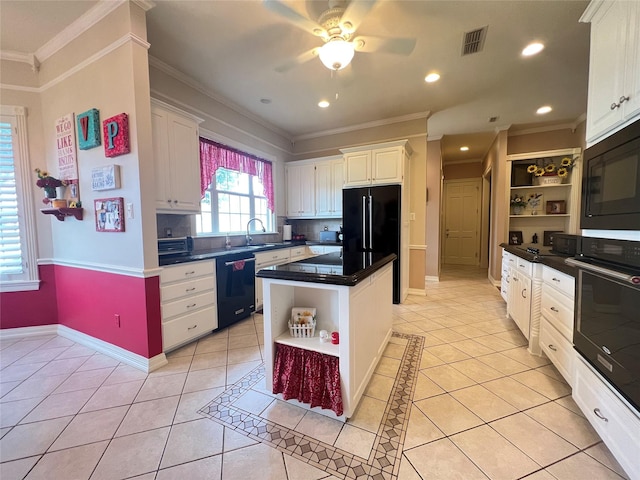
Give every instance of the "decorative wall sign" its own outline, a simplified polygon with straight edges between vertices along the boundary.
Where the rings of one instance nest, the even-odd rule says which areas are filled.
[[[566,214],[566,200],[557,200],[555,201],[546,201],[546,212],[548,215],[559,214]]]
[[[125,232],[124,215],[124,202],[122,197],[113,198],[95,199],[94,202],[95,212],[96,230],[99,232]]]
[[[70,113],[58,119],[55,126],[56,130],[56,146],[58,165],[58,179],[70,182],[75,181],[77,184],[78,176],[77,161],[75,145],[74,113]]]
[[[113,157],[129,153],[130,151],[129,139],[128,116],[125,112],[105,120],[103,121],[103,129],[105,156],[108,157]]]
[[[116,189],[120,188],[120,166],[115,164],[101,167],[93,168],[91,172],[92,184],[92,191],[98,191]]]
[[[94,108],[80,114],[76,117],[79,149],[84,150],[90,149],[99,146],[101,142],[100,131],[99,112],[100,111]]]

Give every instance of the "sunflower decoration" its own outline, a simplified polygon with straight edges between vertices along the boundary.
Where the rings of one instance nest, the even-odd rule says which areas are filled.
[[[561,160],[561,165],[557,172],[557,173],[560,177],[564,178],[568,176],[568,174],[573,167],[575,163],[572,158],[568,157],[566,157]]]

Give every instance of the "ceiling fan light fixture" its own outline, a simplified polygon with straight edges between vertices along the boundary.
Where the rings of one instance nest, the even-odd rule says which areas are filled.
[[[355,52],[353,44],[340,38],[336,38],[331,40],[323,45],[320,49],[319,56],[323,64],[330,70],[340,70],[346,67],[351,61]]]

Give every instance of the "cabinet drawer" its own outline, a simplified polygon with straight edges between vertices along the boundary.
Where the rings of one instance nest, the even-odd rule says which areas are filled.
[[[290,256],[291,260],[293,260],[303,258],[307,256],[307,247],[305,246],[300,246],[302,247],[298,247],[292,248],[290,250]]]
[[[572,343],[565,339],[561,333],[544,317],[542,317],[540,327],[540,347],[571,386],[573,382],[572,376],[573,366],[575,355]]]
[[[192,312],[207,306],[215,305],[216,301],[216,296],[214,290],[197,295],[193,295],[170,302],[162,302],[162,316],[163,322],[176,316]]]
[[[573,300],[575,297],[575,280],[572,276],[565,274],[545,265],[543,268],[543,281],[548,284],[561,291]]]
[[[256,262],[256,271],[261,267],[272,265],[279,263],[286,263],[290,258],[290,254],[289,249],[280,249],[278,250],[272,250],[267,252],[257,253],[255,254]]]
[[[532,269],[533,265],[532,262],[527,261],[519,257],[516,257],[517,270],[527,276],[530,277],[532,276]]]
[[[163,267],[160,277],[161,284],[170,283],[170,282],[194,278],[200,276],[213,274],[215,269],[214,261],[203,261],[201,262],[190,262],[175,266]]]
[[[553,325],[568,341],[573,342],[574,316],[574,307],[573,303],[570,299],[559,293],[547,284],[543,284],[542,288],[541,305],[542,312]]]
[[[217,328],[217,313],[216,306],[212,306],[202,310],[176,318],[168,322],[162,324],[163,344],[163,349],[165,352],[173,348],[183,344],[198,337],[206,334]]]
[[[178,298],[203,292],[209,290],[215,289],[215,279],[213,275],[194,279],[161,286],[161,298],[162,302],[170,301]]]
[[[640,442],[638,442],[638,432],[640,432],[640,418],[630,410],[627,406],[591,368],[578,356],[576,361],[573,394],[574,399],[596,431],[621,465],[630,478],[640,478]]]

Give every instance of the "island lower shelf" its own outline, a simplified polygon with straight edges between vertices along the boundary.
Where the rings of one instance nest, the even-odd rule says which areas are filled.
[[[392,295],[393,287],[392,262],[354,286],[336,285],[268,278],[263,278],[264,313],[264,329],[265,389],[273,391],[274,362],[278,344],[290,346],[316,352],[338,358],[343,406],[343,415],[338,417],[330,410],[313,409],[319,413],[344,421],[353,415],[392,334]],[[288,321],[293,307],[315,307],[317,311],[315,337],[301,338],[291,336],[288,329]],[[318,335],[320,330],[335,331],[339,333],[339,344],[322,343]]]
[[[289,333],[281,335],[274,339],[274,342],[278,344],[282,344],[307,350],[319,352],[320,353],[338,357],[340,356],[339,348],[339,344],[333,344],[329,342],[321,342],[317,335],[318,331],[316,331],[316,337],[304,338],[292,337]]]

